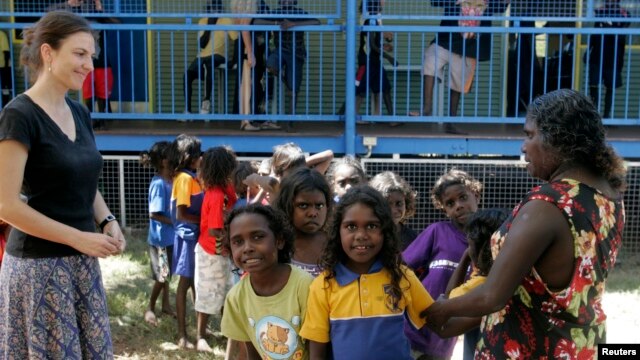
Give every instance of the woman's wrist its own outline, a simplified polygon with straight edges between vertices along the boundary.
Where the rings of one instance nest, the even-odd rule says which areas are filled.
[[[119,229],[119,224],[116,218],[113,220],[108,222],[102,227],[101,228],[102,233],[105,234],[112,236],[114,235],[114,226],[118,226]]]

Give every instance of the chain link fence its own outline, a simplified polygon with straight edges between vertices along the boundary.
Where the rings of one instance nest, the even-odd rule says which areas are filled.
[[[484,159],[460,160],[420,159],[361,159],[362,163],[369,177],[384,171],[392,171],[403,177],[417,192],[416,215],[406,223],[418,232],[434,222],[446,219],[444,214],[433,206],[430,199],[430,191],[437,178],[452,167],[466,171],[484,184],[480,208],[499,207],[510,209],[516,205],[527,191],[540,182],[528,175],[523,162],[516,160],[488,160]],[[148,186],[153,175],[153,170],[140,166],[138,156],[104,156],[104,167],[100,185],[100,189],[109,207],[125,227],[137,230],[144,230],[148,225]],[[628,188],[624,196],[626,212],[626,224],[623,238],[624,246],[623,251],[627,254],[640,254],[640,162],[630,163],[628,165]],[[259,160],[254,158],[239,158],[240,161]]]

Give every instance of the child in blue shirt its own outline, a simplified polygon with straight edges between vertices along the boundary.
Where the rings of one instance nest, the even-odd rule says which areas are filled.
[[[144,316],[145,322],[157,327],[157,321],[155,313],[155,305],[158,297],[162,292],[162,313],[174,316],[169,299],[169,285],[174,239],[175,235],[170,213],[170,202],[172,190],[172,181],[168,164],[168,152],[171,144],[166,141],[161,141],[154,144],[150,150],[141,154],[140,163],[146,167],[153,167],[156,171],[150,183],[148,200],[149,204],[149,229],[148,238],[150,262],[154,283],[150,297],[149,307]]]

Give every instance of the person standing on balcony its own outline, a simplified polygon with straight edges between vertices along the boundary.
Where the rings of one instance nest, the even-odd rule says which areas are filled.
[[[608,34],[606,35],[591,35],[588,41],[588,51],[585,55],[583,61],[588,64],[589,72],[589,93],[593,102],[597,108],[600,108],[600,91],[599,87],[602,83],[606,88],[603,118],[610,118],[612,115],[613,97],[614,89],[621,87],[623,83],[621,74],[624,63],[625,48],[627,41],[626,35],[622,34]],[[629,26],[629,22],[619,21],[615,20],[623,20],[628,17],[627,11],[620,6],[620,0],[606,0],[603,6],[595,10],[595,16],[601,18],[607,18],[595,23],[593,27],[602,29],[613,28],[625,28]]]
[[[191,113],[192,85],[193,81],[197,79],[204,80],[204,97],[200,107],[200,114],[209,114],[211,110],[211,97],[212,93],[215,68],[225,64],[228,46],[232,42],[227,42],[227,38],[233,42],[239,37],[236,31],[227,31],[223,30],[213,31],[205,30],[198,33],[199,54],[191,63],[185,73],[185,112]],[[228,18],[206,17],[199,20],[199,25],[229,25],[233,24],[233,20]],[[207,3],[205,11],[211,14],[223,12],[223,5],[221,0],[212,0]]]
[[[241,61],[238,62],[238,66],[241,67],[241,78],[239,96],[239,113],[242,115],[250,115],[251,109],[253,74],[254,68],[256,64],[256,57],[254,51],[254,46],[251,32],[247,30],[241,30],[241,36],[244,52],[243,50]],[[231,0],[231,11],[236,14],[249,15],[256,14],[258,6],[257,0]],[[241,120],[240,130],[249,131],[259,131],[261,127],[251,123],[249,119]],[[240,25],[248,25],[252,23],[252,17],[235,18],[235,24]]]
[[[124,250],[126,242],[120,227],[97,188],[103,160],[96,147],[89,112],[83,105],[67,97],[67,92],[80,90],[86,77],[94,68],[95,34],[87,20],[66,10],[46,13],[32,28],[25,29],[20,61],[28,69],[33,85],[0,112],[0,167],[3,171],[0,181],[0,218],[12,225],[0,273],[0,359],[55,358],[66,359],[89,358],[113,358],[113,354],[106,298],[98,259],[119,254]],[[21,188],[28,199],[26,203],[21,200]]]
[[[275,47],[271,50],[267,60],[267,71],[277,77],[283,71],[284,84],[291,93],[290,110],[290,114],[295,114],[295,108],[297,101],[297,97],[302,81],[303,70],[307,55],[304,32],[288,31],[290,29],[297,26],[310,25],[320,25],[319,19],[311,19],[297,18],[296,15],[309,15],[306,11],[297,7],[298,0],[278,0],[279,8],[269,13],[288,17],[277,19],[257,19],[253,22],[258,25],[279,25],[281,32],[274,34],[273,38]],[[269,89],[266,94],[270,94]],[[290,122],[288,125],[290,131]]]
[[[423,60],[423,107],[421,112],[422,116],[432,116],[433,107],[433,91],[436,75],[441,82],[447,77],[450,89],[448,116],[457,116],[458,107],[461,95],[470,91],[474,76],[477,61],[485,61],[491,58],[492,47],[491,34],[462,31],[454,33],[438,32],[429,47],[425,50]],[[488,16],[505,11],[509,1],[505,0],[479,0],[475,1],[447,0],[431,0],[431,5],[435,7],[444,7],[444,17],[461,16],[468,16],[472,13],[476,16]],[[445,19],[441,21],[440,26],[470,26],[465,20]],[[465,134],[450,123],[446,123],[445,132],[453,134]],[[478,25],[487,27],[491,26],[491,21],[483,20]],[[444,68],[447,64],[449,72],[445,75]],[[418,115],[416,112],[411,115]],[[470,8],[475,8],[472,12]]]

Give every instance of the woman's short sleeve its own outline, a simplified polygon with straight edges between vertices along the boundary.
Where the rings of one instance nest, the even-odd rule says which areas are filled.
[[[31,147],[31,140],[34,135],[34,129],[28,116],[16,106],[9,105],[0,112],[0,141],[5,140],[15,140],[25,145],[29,150]]]

